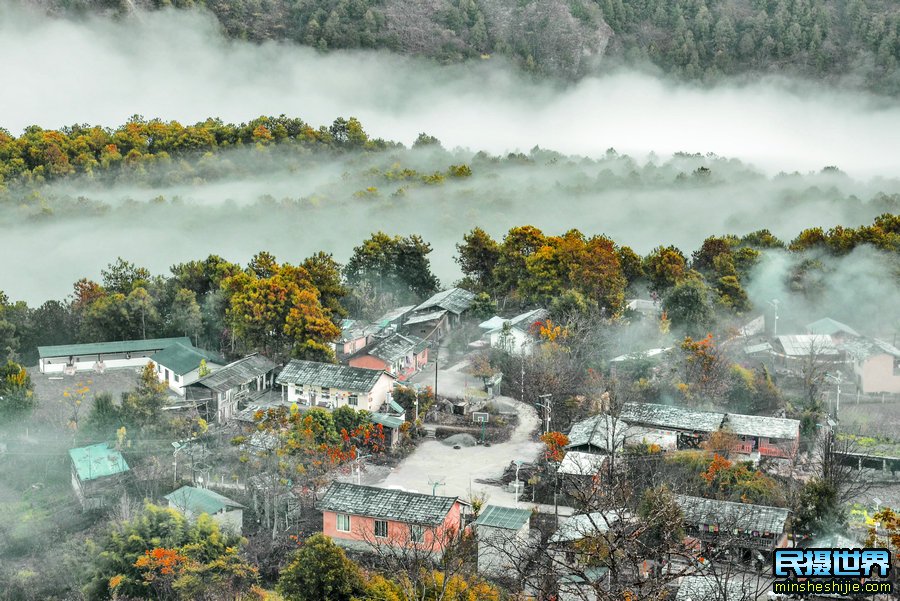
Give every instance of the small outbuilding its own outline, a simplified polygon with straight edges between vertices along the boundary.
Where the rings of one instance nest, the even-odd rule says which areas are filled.
[[[130,468],[121,452],[105,443],[70,449],[69,454],[71,461],[71,485],[84,510],[100,509],[115,501],[121,493],[125,476]]]
[[[211,490],[189,486],[184,486],[164,496],[169,507],[183,514],[187,519],[191,520],[203,514],[207,514],[223,529],[235,533],[240,534],[242,530],[243,514],[244,505]]]
[[[529,525],[532,512],[526,509],[504,507],[493,505],[485,505],[474,524],[478,543],[477,568],[480,573],[491,575],[502,575],[524,563],[528,557],[527,550],[530,546]]]

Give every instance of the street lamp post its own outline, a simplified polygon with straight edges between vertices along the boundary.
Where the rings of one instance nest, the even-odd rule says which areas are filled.
[[[537,396],[541,402],[537,405],[542,408],[544,416],[544,433],[548,433],[550,431],[551,413],[551,402],[552,394],[548,393]]]

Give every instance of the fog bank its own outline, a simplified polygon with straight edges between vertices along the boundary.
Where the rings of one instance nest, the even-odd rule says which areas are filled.
[[[424,130],[447,144],[498,153],[539,146],[596,157],[610,146],[638,157],[652,151],[664,156],[676,151],[707,152],[744,159],[770,172],[817,169],[832,164],[860,177],[900,174],[900,155],[895,133],[900,130],[900,105],[881,105],[866,95],[773,80],[705,89],[666,83],[646,75],[626,73],[590,78],[564,89],[531,80],[494,57],[479,64],[443,67],[424,61],[374,52],[335,52],[324,55],[308,48],[272,43],[260,45],[225,40],[211,17],[185,12],[155,12],[117,22],[99,19],[75,22],[28,15],[10,8],[0,8],[0,55],[5,56],[0,99],[2,126],[17,133],[30,124],[52,127],[84,122],[117,125],[133,114],[192,122],[214,115],[228,121],[244,121],[260,114],[290,114],[315,124],[329,123],[338,115],[359,117],[373,135],[409,143]]]

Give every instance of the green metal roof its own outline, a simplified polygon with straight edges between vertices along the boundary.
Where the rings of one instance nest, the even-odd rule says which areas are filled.
[[[110,447],[106,442],[85,447],[70,449],[69,454],[80,480],[85,481],[93,480],[126,472],[130,469],[125,459],[119,451]]]
[[[175,338],[166,338],[93,343],[44,346],[37,347],[40,358],[120,353],[147,351],[158,351],[179,343],[188,347],[192,346],[190,339],[186,337],[179,337]]]
[[[170,503],[183,511],[189,511],[195,514],[207,513],[211,515],[228,508],[243,508],[243,505],[213,491],[189,486],[184,486],[164,496]]]
[[[531,515],[531,510],[504,507],[492,505],[487,505],[482,510],[479,516],[475,522],[475,526],[483,526],[507,529],[513,530],[517,530],[529,522]]]
[[[185,345],[179,342],[172,345],[154,354],[151,358],[154,362],[170,370],[178,375],[183,375],[199,368],[201,361],[218,365],[224,365],[225,361],[223,357],[215,353],[194,347]]]
[[[388,402],[390,409],[401,415],[405,413],[405,409],[398,402],[391,398]]]
[[[394,429],[398,428],[406,421],[402,418],[381,413],[370,413],[370,419],[375,423],[380,424],[385,427]]]

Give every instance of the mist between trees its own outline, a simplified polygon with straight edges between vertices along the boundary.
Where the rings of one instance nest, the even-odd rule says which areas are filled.
[[[22,257],[0,272],[0,287],[12,298],[38,304],[49,297],[64,297],[72,280],[99,276],[99,269],[119,255],[161,273],[173,264],[213,253],[245,263],[263,247],[284,260],[297,262],[321,249],[346,262],[354,244],[378,228],[392,235],[421,234],[437,251],[429,256],[435,274],[447,284],[461,276],[451,248],[476,224],[497,239],[510,228],[526,222],[555,234],[576,227],[586,234],[602,233],[643,255],[658,245],[672,244],[688,252],[714,233],[743,235],[766,228],[787,241],[806,227],[861,226],[881,214],[898,212],[900,184],[893,180],[858,181],[832,167],[816,173],[768,175],[742,162],[713,155],[684,154],[640,160],[610,150],[600,158],[572,156],[534,147],[530,152],[495,155],[461,149],[445,150],[435,138],[422,134],[412,148],[369,137],[357,119],[339,119],[323,128],[290,117],[264,117],[236,126],[212,119],[192,126],[136,118],[114,130],[79,125],[58,131],[33,128],[19,136],[0,133],[0,168],[5,186],[0,191],[0,255]],[[763,264],[775,270],[776,258]]]

